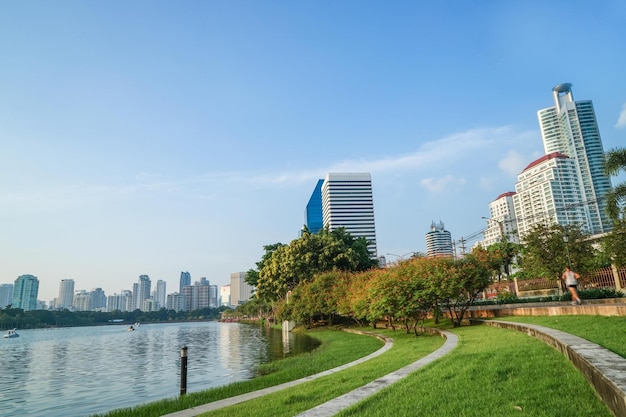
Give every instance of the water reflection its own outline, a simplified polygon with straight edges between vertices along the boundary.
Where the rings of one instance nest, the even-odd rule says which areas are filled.
[[[176,397],[179,393],[180,377],[180,350],[182,346],[188,346],[188,393],[251,378],[257,365],[278,358],[310,350],[316,346],[315,341],[303,335],[288,334],[284,338],[280,331],[257,326],[228,323],[205,322],[201,323],[145,324],[133,332],[127,331],[127,326],[111,326],[20,331],[20,338],[0,340],[0,415],[7,417],[31,415],[53,417],[76,417],[105,412],[115,408],[128,407],[164,398]]]

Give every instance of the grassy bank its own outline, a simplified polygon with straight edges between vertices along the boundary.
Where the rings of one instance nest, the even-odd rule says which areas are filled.
[[[459,336],[459,345],[453,352],[361,403],[343,412],[340,416],[397,416],[424,415],[442,417],[515,416],[522,414],[537,416],[583,416],[608,417],[612,415],[584,378],[563,355],[542,342],[523,333],[483,326],[450,329]],[[350,391],[432,352],[442,344],[443,339],[433,336],[416,338],[401,331],[376,330],[395,339],[394,347],[387,353],[350,369],[254,400],[204,414],[204,417],[291,416]],[[313,353],[270,363],[260,368],[258,378],[174,400],[170,400],[116,413],[108,413],[107,417],[128,416],[155,416],[274,385],[327,369],[365,355],[381,345],[375,339],[330,331],[311,332],[324,343]],[[626,352],[626,319],[621,317],[579,316],[530,317],[514,316],[503,320],[533,323],[562,330],[596,342],[623,356]],[[182,403],[197,395],[192,403]],[[351,359],[343,356],[351,353],[355,354]]]
[[[452,330],[460,337],[459,346],[450,354],[414,373],[407,378],[339,414],[343,417],[352,416],[366,417],[415,416],[456,417],[513,416],[525,415],[550,417],[561,416],[578,416],[611,417],[611,413],[584,378],[563,355],[542,342],[523,333],[483,326],[471,326]]]
[[[394,338],[394,346],[387,352],[380,356],[336,374],[324,377],[306,383],[289,390],[285,390],[243,403],[213,411],[201,415],[207,417],[237,417],[260,416],[283,417],[292,416],[339,396],[409,364],[425,356],[439,348],[444,342],[443,337],[431,335],[416,337],[412,334],[408,335],[401,330],[393,331],[379,329],[375,331]]]
[[[562,316],[515,316],[499,318],[499,320],[534,324],[559,330],[576,335],[583,338],[598,344],[625,358],[626,358],[626,317],[611,316],[569,315]]]
[[[258,376],[252,379],[200,392],[190,393],[181,397],[168,399],[136,407],[116,410],[96,416],[115,417],[154,417],[253,391],[297,379],[345,364],[374,352],[382,346],[383,342],[375,338],[362,336],[334,330],[327,330],[307,332],[310,336],[317,339],[322,343],[319,347],[310,353],[303,354],[275,361],[260,366],[255,370]]]

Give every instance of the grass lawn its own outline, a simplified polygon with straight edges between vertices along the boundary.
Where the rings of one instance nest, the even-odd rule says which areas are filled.
[[[243,403],[213,411],[201,415],[215,417],[220,416],[227,417],[272,416],[270,417],[292,416],[350,391],[409,364],[429,354],[443,345],[444,339],[439,336],[429,335],[416,337],[412,334],[407,335],[403,330],[392,331],[380,329],[375,332],[394,338],[394,346],[387,352],[382,355],[338,373],[308,382],[291,389],[285,390]]]
[[[501,317],[496,319],[498,320],[534,324],[559,330],[570,333],[596,343],[621,356],[626,358],[626,317],[616,316],[564,315],[562,316],[521,316]]]
[[[611,413],[584,378],[562,354],[540,341],[520,332],[483,326],[450,329],[459,336],[459,346],[445,357],[415,372],[405,379],[339,414],[344,417],[349,416],[421,416],[450,417],[517,416],[521,414],[546,417],[575,416],[612,417]],[[383,355],[344,371],[251,401],[207,413],[202,416],[247,417],[251,415],[272,417],[291,416],[350,391],[412,362],[437,349],[444,342],[440,337],[406,335],[402,330],[390,331],[376,330],[395,339],[394,347]],[[312,353],[273,362],[259,368],[259,376],[251,380],[140,407],[109,413],[106,417],[151,417],[278,384],[322,371],[366,355],[380,347],[381,342],[372,338],[328,330],[310,333],[322,341],[322,345]],[[501,320],[532,323],[559,329],[588,339],[626,357],[626,317],[579,316],[535,317],[513,316]]]
[[[526,415],[537,417],[581,416],[612,417],[611,413],[584,378],[562,354],[542,342],[523,333],[483,326],[472,326],[452,330],[460,337],[459,345],[451,354],[417,371],[405,379],[339,414],[339,416],[380,417],[399,416],[472,417],[496,416],[500,417]]]

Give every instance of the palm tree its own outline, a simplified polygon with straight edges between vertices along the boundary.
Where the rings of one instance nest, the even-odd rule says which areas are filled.
[[[626,182],[623,182],[614,187],[606,196],[607,212],[610,218],[614,221],[619,221],[621,217],[622,211],[620,207],[626,200]],[[606,175],[614,176],[618,174],[620,170],[626,171],[626,148],[614,148],[605,153],[605,160],[604,171]]]

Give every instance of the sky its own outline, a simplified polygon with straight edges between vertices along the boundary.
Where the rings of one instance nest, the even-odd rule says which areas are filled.
[[[189,271],[193,282],[203,277],[220,286],[229,283],[231,272],[246,271],[262,258],[264,245],[294,240],[303,226],[305,207],[317,182],[329,172],[370,172],[372,177],[378,254],[392,261],[411,252],[425,252],[425,236],[433,222],[443,222],[454,240],[473,245],[486,225],[490,202],[504,192],[513,191],[518,173],[544,153],[536,112],[552,105],[552,88],[559,83],[572,82],[574,100],[593,100],[605,150],[626,146],[626,1],[373,1],[365,0],[323,1],[218,0],[204,1],[18,1],[0,0],[0,283],[13,283],[20,274],[31,274],[39,277],[39,299],[49,301],[57,296],[61,279],[74,279],[78,291],[101,287],[108,296],[131,288],[141,274],[167,282],[167,293],[178,291],[180,271]]]

